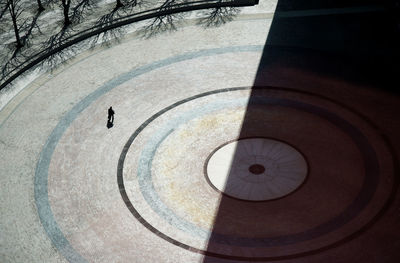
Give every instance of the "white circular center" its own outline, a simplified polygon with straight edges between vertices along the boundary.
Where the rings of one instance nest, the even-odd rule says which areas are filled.
[[[220,191],[230,196],[244,200],[259,201],[276,199],[285,196],[297,189],[304,181],[308,173],[307,163],[302,154],[290,145],[277,140],[262,138],[250,138],[236,141],[227,144],[215,151],[209,159],[206,169],[208,178],[212,185]]]

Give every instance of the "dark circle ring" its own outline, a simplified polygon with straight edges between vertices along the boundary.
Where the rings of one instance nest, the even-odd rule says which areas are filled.
[[[353,140],[359,149],[362,156],[365,169],[365,175],[363,184],[361,190],[350,206],[347,207],[342,214],[312,229],[292,235],[270,238],[258,238],[257,240],[270,246],[287,245],[315,238],[332,231],[348,222],[359,214],[367,205],[374,195],[379,178],[379,166],[376,154],[366,138],[361,132],[348,122],[334,114],[322,108],[304,103],[286,99],[269,99],[268,104],[289,107],[315,114],[329,121],[347,133]],[[130,211],[146,228],[165,240],[182,248],[209,256],[239,260],[251,260],[255,261],[276,260],[294,258],[313,254],[339,245],[354,238],[367,229],[387,210],[394,198],[398,185],[398,180],[395,178],[390,195],[381,209],[370,221],[351,234],[344,238],[326,246],[312,250],[295,254],[273,257],[251,257],[231,256],[203,250],[187,245],[176,240],[159,231],[144,219],[133,206],[128,197],[125,188],[123,178],[123,169],[125,158],[130,147],[137,136],[154,120],[166,112],[180,105],[195,99],[207,96],[213,94],[250,89],[247,87],[221,89],[203,93],[177,102],[156,113],[144,122],[131,136],[126,143],[121,154],[118,162],[117,177],[118,186],[123,200]],[[308,92],[300,91],[294,89],[271,87],[256,87],[252,89],[266,89],[300,93],[324,99],[336,104],[350,111],[368,123],[374,128],[377,129],[375,125],[369,120],[357,112],[347,106],[325,97]],[[397,174],[398,166],[396,154],[388,139],[380,132],[381,137],[391,154],[394,167],[395,174]],[[256,97],[250,99],[250,102],[255,104],[262,103],[263,99]],[[254,241],[254,239],[242,238],[237,238],[236,241],[243,242]]]

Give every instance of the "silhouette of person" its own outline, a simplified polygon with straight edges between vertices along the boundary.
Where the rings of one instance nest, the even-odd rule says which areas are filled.
[[[114,116],[115,112],[113,110],[111,106],[108,110],[108,116],[107,127],[109,130],[112,126],[113,127]]]
[[[111,106],[108,110],[108,121],[112,123],[113,123],[114,119],[114,115],[115,113],[112,108]]]

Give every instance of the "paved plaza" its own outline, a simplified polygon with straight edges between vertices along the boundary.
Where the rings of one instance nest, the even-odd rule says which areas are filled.
[[[251,262],[366,262],[392,263],[400,261],[400,196],[397,190],[399,179],[400,123],[400,100],[389,77],[391,69],[377,60],[359,60],[366,52],[381,55],[381,41],[352,56],[352,39],[368,40],[350,33],[342,33],[348,45],[309,35],[327,32],[316,25],[308,36],[304,28],[288,37],[287,32],[295,24],[305,26],[304,18],[317,17],[313,26],[335,16],[343,18],[332,34],[339,32],[344,20],[359,16],[380,16],[379,9],[346,7],[339,9],[324,9],[319,13],[290,11],[280,12],[281,20],[277,20],[276,1],[260,1],[259,5],[244,8],[233,20],[217,27],[203,27],[190,18],[175,31],[161,33],[145,39],[136,31],[130,32],[118,43],[82,51],[66,63],[31,80],[0,110],[0,262],[135,262],[212,263]],[[107,121],[107,111],[112,106],[115,113],[112,127]],[[325,16],[328,10],[336,14]]]

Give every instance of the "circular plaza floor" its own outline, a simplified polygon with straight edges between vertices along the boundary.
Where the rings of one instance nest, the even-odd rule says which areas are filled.
[[[120,43],[107,48],[100,47],[80,54],[52,72],[44,74],[30,83],[0,111],[0,184],[1,203],[0,262],[255,262],[397,262],[400,257],[400,199],[397,193],[400,139],[399,98],[368,86],[290,66],[285,62],[272,64],[266,68],[259,67],[274,12],[264,5],[265,10],[240,14],[234,21],[215,28],[205,28],[189,22],[177,31],[143,39],[132,33]],[[107,110],[111,105],[116,116],[111,128],[107,121]]]

